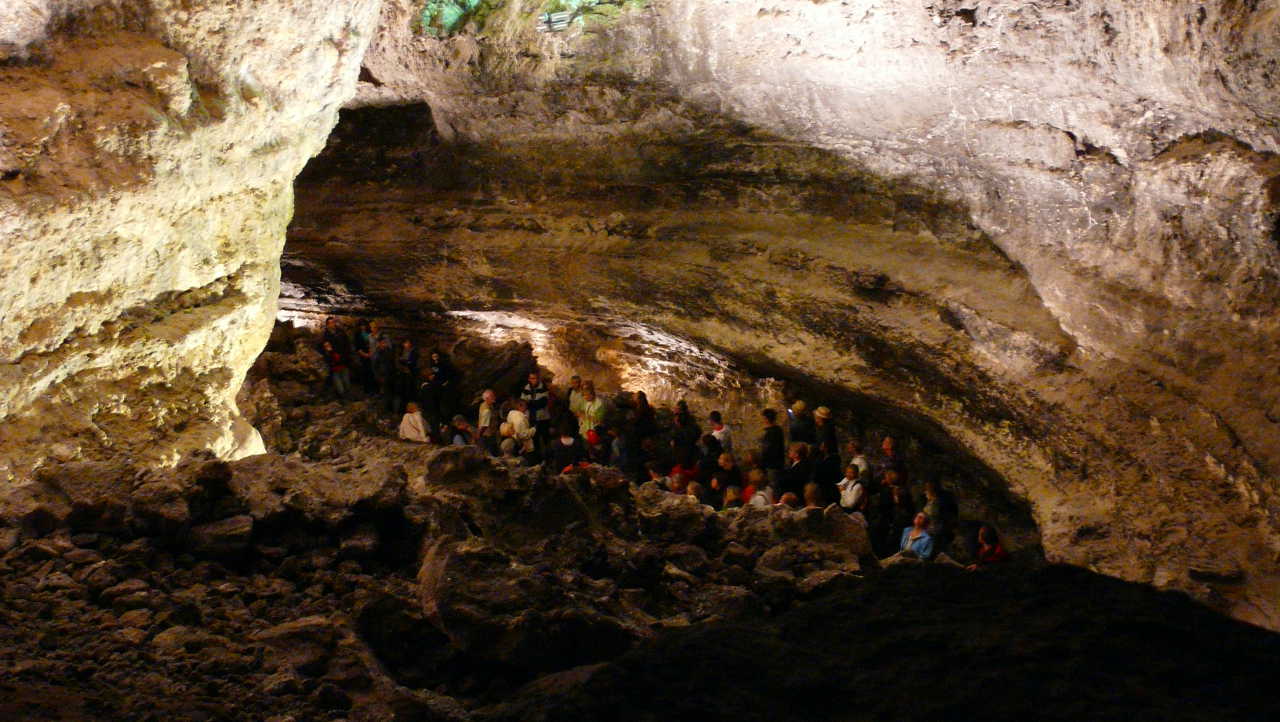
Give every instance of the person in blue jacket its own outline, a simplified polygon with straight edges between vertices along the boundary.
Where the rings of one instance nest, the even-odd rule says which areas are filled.
[[[927,561],[932,559],[935,552],[933,539],[928,530],[929,518],[923,511],[914,516],[913,526],[904,528],[901,536],[899,553],[903,556],[916,558]]]

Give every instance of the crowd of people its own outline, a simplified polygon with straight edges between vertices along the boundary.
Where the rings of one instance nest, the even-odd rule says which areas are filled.
[[[740,438],[717,410],[698,420],[682,400],[672,409],[652,407],[644,391],[621,392],[606,400],[590,381],[573,375],[564,386],[551,385],[536,366],[530,369],[522,386],[500,395],[495,389],[484,389],[477,405],[464,405],[459,393],[461,374],[442,350],[423,355],[410,338],[393,341],[375,322],[360,321],[351,335],[332,317],[326,321],[320,349],[329,367],[328,382],[339,399],[351,397],[355,383],[381,404],[388,414],[400,414],[399,437],[416,443],[478,445],[494,456],[506,457],[557,475],[591,463],[615,467],[638,483],[652,482],[670,493],[687,495],[719,510],[745,506],[821,508],[834,503],[867,529],[875,551],[882,557],[957,562],[949,555],[961,534],[972,569],[1003,562],[1008,556],[993,525],[961,522],[957,499],[936,477],[925,480],[917,499],[907,460],[892,436],[884,435],[874,447],[865,449],[860,439],[850,438],[842,445],[831,410],[824,405],[810,411],[804,401],[795,401],[782,415],[772,408],[761,411],[763,430],[757,439]]]

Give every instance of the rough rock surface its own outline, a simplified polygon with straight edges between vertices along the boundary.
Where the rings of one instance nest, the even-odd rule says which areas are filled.
[[[377,0],[336,3],[305,0],[191,2],[112,0],[21,0],[0,10],[0,270],[8,288],[0,303],[0,484],[27,477],[31,468],[52,457],[128,458],[172,463],[183,450],[209,448],[226,457],[262,450],[256,432],[237,417],[233,394],[270,332],[278,290],[279,254],[292,209],[292,181],[307,159],[321,148],[341,103],[353,92],[358,66],[377,19]]]
[[[663,0],[606,25],[541,36],[504,16],[483,33],[437,40],[411,35],[402,3],[388,3],[357,96],[360,103],[426,102],[383,113],[365,107],[350,115],[366,136],[337,133],[333,153],[305,172],[288,254],[327,269],[377,303],[507,313],[554,330],[566,322],[611,330],[622,320],[776,375],[806,376],[849,391],[868,409],[890,409],[971,452],[1032,505],[1050,558],[1130,579],[1185,590],[1246,620],[1279,625],[1280,541],[1275,478],[1280,471],[1276,309],[1280,259],[1276,243],[1280,137],[1274,55],[1280,39],[1275,3],[1117,2],[777,2],[764,4]]]

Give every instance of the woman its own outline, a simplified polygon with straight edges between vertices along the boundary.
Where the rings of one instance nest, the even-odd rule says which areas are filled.
[[[409,402],[399,427],[399,436],[403,439],[420,443],[429,443],[429,438],[426,429],[426,422],[416,403]]]
[[[923,511],[915,515],[912,526],[903,529],[899,546],[899,554],[904,557],[915,558],[926,561],[931,560],[934,554],[933,537],[928,533],[929,518]]]
[[[346,364],[345,358],[334,346],[330,341],[323,341],[323,350],[333,387],[339,399],[345,399],[350,389],[350,379],[349,370]]]
[[[966,569],[973,571],[1004,562],[1008,560],[1008,552],[1003,548],[996,531],[993,527],[984,523],[980,528],[978,534],[979,543],[975,563],[968,565]]]
[[[823,508],[823,500],[821,490],[819,484],[813,482],[806,484],[803,490],[803,497],[806,509],[819,509]]]
[[[725,490],[723,508],[724,510],[739,508],[743,506],[742,495],[741,489],[737,486],[730,486]]]

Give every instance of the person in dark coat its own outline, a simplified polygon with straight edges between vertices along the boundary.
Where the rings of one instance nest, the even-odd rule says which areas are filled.
[[[342,356],[344,363],[350,364],[352,350],[350,338],[346,332],[340,325],[336,318],[330,317],[326,319],[322,341],[332,344],[334,350]]]
[[[440,419],[450,419],[457,413],[459,402],[459,396],[460,374],[445,353],[437,350],[431,353],[430,361],[437,393],[437,401]]]
[[[819,406],[813,413],[815,444],[821,448],[829,442],[835,450],[839,448],[837,433],[830,409],[825,406]]]
[[[397,411],[403,408],[407,402],[416,398],[419,384],[419,352],[414,343],[411,339],[403,339],[395,357],[395,376],[396,398],[395,404]]]
[[[812,480],[812,468],[809,458],[809,446],[802,442],[793,442],[790,446],[788,452],[788,464],[782,474],[779,497],[783,494],[790,492],[800,498],[803,493],[804,486]]]
[[[375,344],[372,359],[372,367],[377,390],[388,412],[395,412],[395,360],[396,352],[389,339],[382,337]]]
[[[802,442],[808,444],[815,444],[816,436],[813,420],[807,410],[807,406],[803,400],[797,400],[788,412],[789,421],[788,436],[791,443]]]
[[[787,463],[785,438],[783,430],[777,423],[777,412],[773,409],[765,409],[762,413],[765,424],[760,443],[760,466],[764,471],[769,484],[776,487],[780,485],[781,474]]]
[[[838,498],[838,490],[837,485],[843,475],[841,459],[834,441],[828,441],[818,447],[817,455],[813,462],[813,476],[812,481],[818,484],[823,497],[829,500]]]
[[[573,429],[566,425],[561,427],[558,437],[550,442],[547,446],[545,457],[547,461],[546,472],[551,475],[557,475],[589,459],[586,447],[581,436],[575,434]]]

